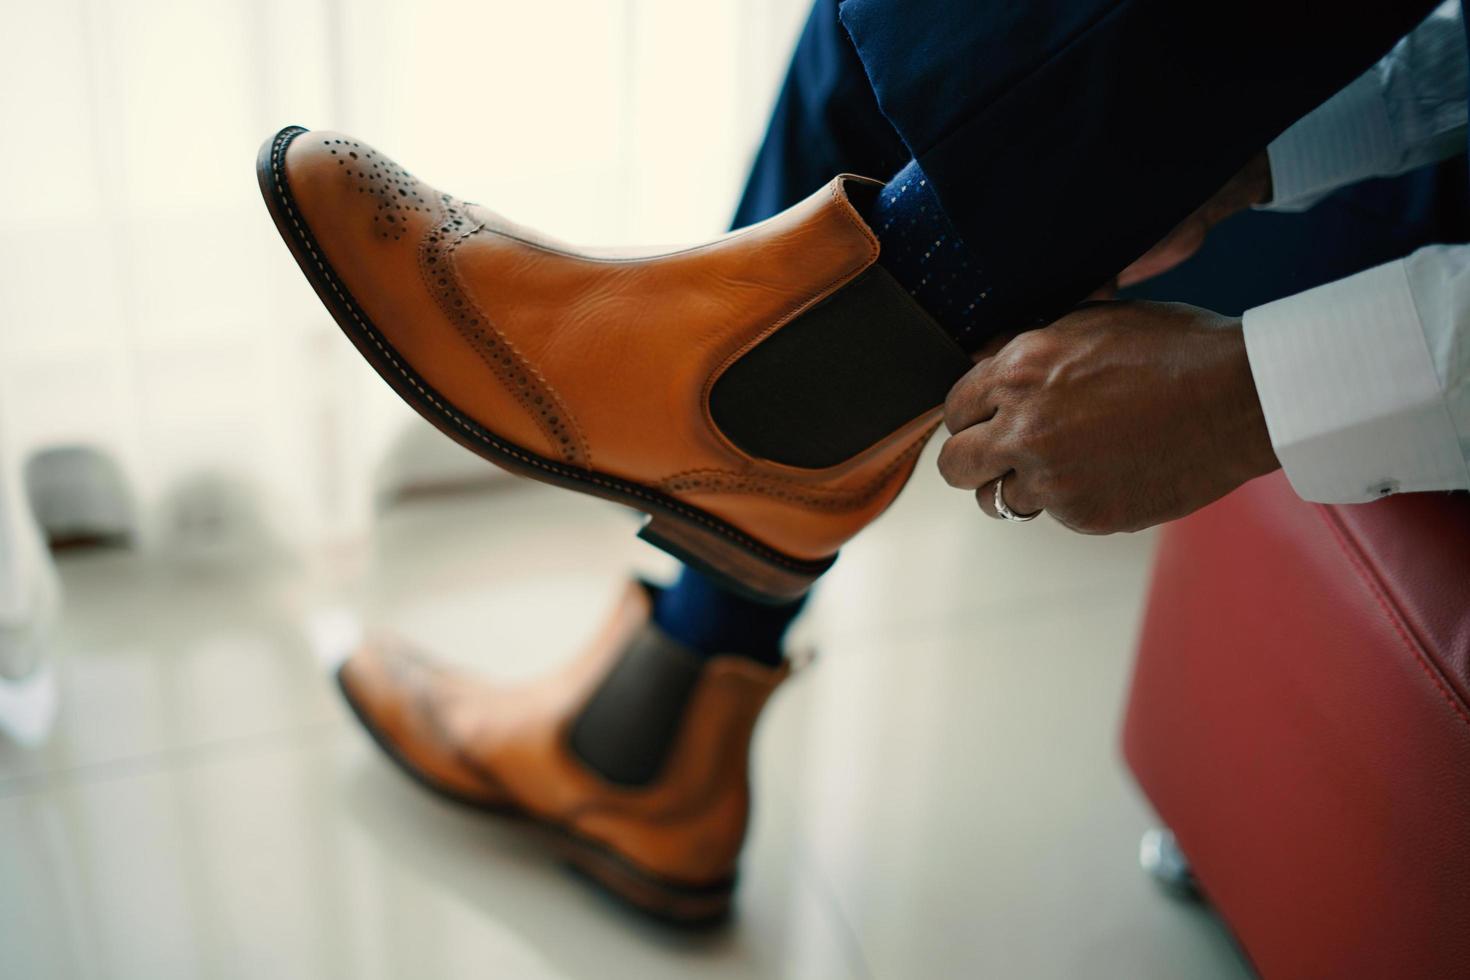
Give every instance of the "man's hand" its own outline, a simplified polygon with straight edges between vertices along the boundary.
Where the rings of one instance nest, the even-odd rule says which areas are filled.
[[[1204,310],[1180,304],[1112,302],[1083,307],[1047,327],[1018,335],[974,367],[952,388],[945,405],[945,423],[951,435],[942,448],[938,467],[951,486],[975,490],[981,509],[994,518],[994,481],[1003,475],[1005,503],[1018,514],[1043,509],[1072,530],[1096,534],[1138,530],[1191,513],[1246,481],[1278,468],[1256,392],[1239,322]]]
[[[1209,230],[1225,219],[1251,206],[1270,202],[1273,193],[1269,158],[1263,150],[1203,205],[1183,221],[1161,241],[1119,274],[1116,285],[1122,288],[1141,282],[1170,270],[1196,253],[1202,245]]]

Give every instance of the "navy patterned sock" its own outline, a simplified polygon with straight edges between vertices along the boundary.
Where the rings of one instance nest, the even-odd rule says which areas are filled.
[[[738,654],[772,666],[780,663],[783,655],[781,647],[784,634],[803,606],[805,597],[783,605],[768,605],[748,599],[727,590],[704,575],[686,566],[677,582],[656,595],[652,618],[667,634],[703,655]]]
[[[951,224],[917,162],[913,160],[884,186],[865,216],[881,243],[879,261],[964,350],[973,351],[985,341],[986,302],[992,290],[983,270],[975,267],[964,243]]]

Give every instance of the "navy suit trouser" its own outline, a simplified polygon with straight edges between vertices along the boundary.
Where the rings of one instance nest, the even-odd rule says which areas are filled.
[[[736,216],[738,226],[788,207],[842,170],[886,178],[912,158],[925,169],[945,210],[995,287],[996,326],[1025,326],[1057,315],[1152,245],[1284,129],[1362,72],[1433,8],[1434,2],[1357,4],[1348,18],[1340,6],[1302,0],[1114,0],[992,0],[964,3],[949,0],[818,0],[802,34]],[[1220,229],[1200,257],[1149,290],[1233,311],[1403,254],[1422,241],[1453,239],[1464,220],[1463,163],[1345,191],[1305,215],[1247,214]]]

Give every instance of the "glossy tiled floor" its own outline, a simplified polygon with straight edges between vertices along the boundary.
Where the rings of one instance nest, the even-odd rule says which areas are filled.
[[[775,698],[756,737],[757,806],[736,921],[712,933],[668,932],[603,899],[547,859],[521,831],[432,800],[387,765],[338,704],[326,670],[362,620],[387,624],[486,672],[525,676],[567,655],[594,624],[629,566],[660,575],[669,564],[632,538],[633,520],[618,510],[524,485],[403,504],[385,516],[372,552],[233,571],[181,567],[114,553],[64,561],[67,616],[53,668],[59,709],[48,737],[33,719],[45,690],[0,692],[0,860],[0,977],[250,978],[657,977],[1240,977],[1247,971],[1210,915],[1163,898],[1136,869],[1136,841],[1150,818],[1117,756],[1116,733],[1151,538],[1082,539],[1045,521],[1014,527],[985,521],[967,496],[943,488],[927,461],[905,498],[845,555],[823,587],[797,638],[822,654]]]

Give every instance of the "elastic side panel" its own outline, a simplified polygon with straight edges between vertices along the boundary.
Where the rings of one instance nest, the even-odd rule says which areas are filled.
[[[768,337],[727,369],[711,390],[710,409],[715,423],[738,448],[755,457],[804,468],[829,467],[851,458],[924,413],[942,404],[950,388],[971,366],[971,360],[884,269],[875,265],[842,289]]]
[[[570,747],[586,764],[612,782],[632,786],[647,785],[658,776],[677,735],[689,696],[703,669],[703,659],[651,626],[637,635],[588,703],[570,731]]]

